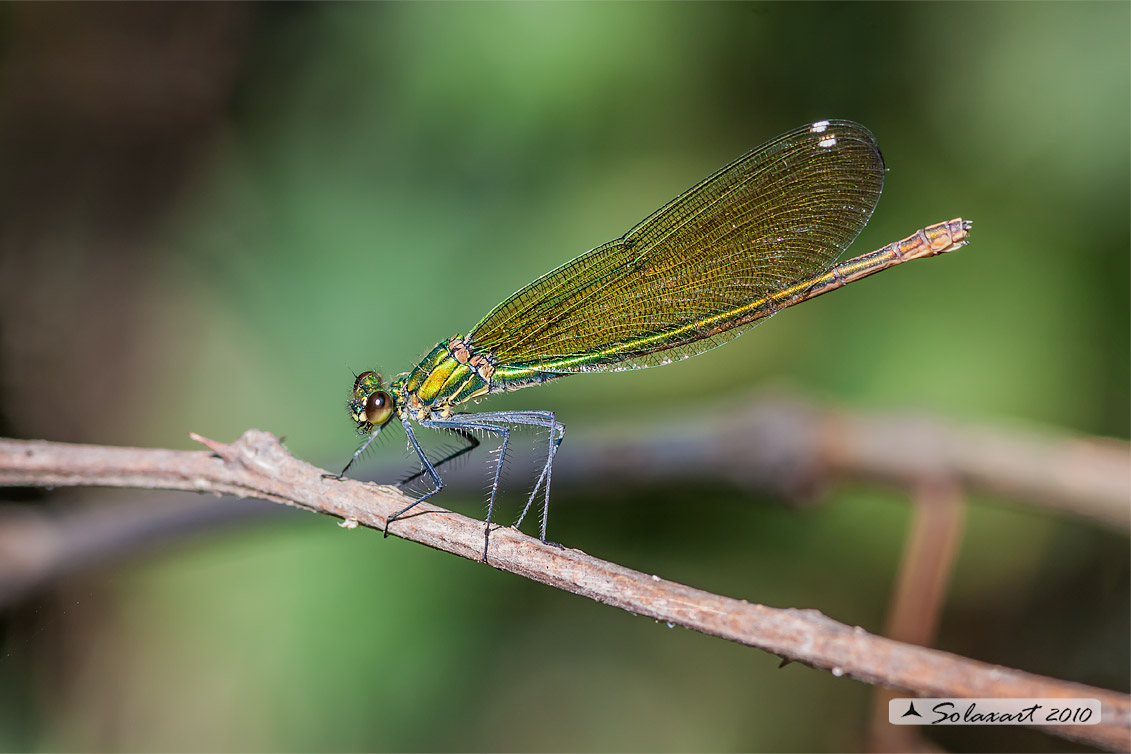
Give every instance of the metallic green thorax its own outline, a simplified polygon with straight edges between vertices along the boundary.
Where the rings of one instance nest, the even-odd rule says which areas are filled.
[[[471,354],[458,336],[439,344],[404,378],[393,384],[392,389],[399,413],[418,421],[437,415],[441,417],[450,416],[453,407],[493,392],[489,380],[490,372],[470,363]]]

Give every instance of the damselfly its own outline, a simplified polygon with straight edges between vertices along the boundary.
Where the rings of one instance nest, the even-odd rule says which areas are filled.
[[[621,237],[596,248],[533,281],[496,307],[468,332],[443,340],[412,370],[385,387],[381,375],[370,371],[357,376],[347,407],[365,441],[342,470],[343,475],[395,415],[399,419],[433,489],[388,519],[385,527],[445,486],[436,467],[478,444],[476,432],[501,437],[487,508],[483,558],[485,562],[501,467],[515,426],[530,425],[548,430],[549,440],[544,466],[515,525],[520,525],[541,491],[541,538],[545,542],[552,466],[565,429],[551,410],[458,413],[455,409],[485,397],[582,372],[617,371],[661,365],[700,354],[734,338],[776,312],[902,262],[952,251],[966,244],[970,223],[959,218],[923,228],[903,240],[841,263],[836,261],[868,222],[882,190],[885,165],[874,136],[861,125],[840,119],[804,125],[761,145],[668,203]],[[469,444],[463,450],[432,463],[414,434],[413,424],[457,434]]]

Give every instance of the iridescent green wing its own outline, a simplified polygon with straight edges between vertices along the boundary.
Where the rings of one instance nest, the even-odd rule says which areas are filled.
[[[751,305],[831,267],[867,223],[882,191],[884,164],[873,134],[857,123],[834,120],[805,125],[761,145],[667,204],[621,237],[588,252],[532,282],[491,311],[468,335],[475,352],[490,354],[502,379],[521,379],[527,374],[629,369],[655,365],[704,352],[750,328]]]

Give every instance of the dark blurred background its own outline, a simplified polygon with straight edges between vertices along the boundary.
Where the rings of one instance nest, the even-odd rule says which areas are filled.
[[[890,170],[879,207],[853,252],[859,254],[956,215],[976,221],[972,245],[956,254],[890,271],[788,312],[724,349],[659,370],[579,377],[493,400],[492,408],[552,408],[570,429],[562,454],[591,427],[647,431],[738,400],[767,383],[856,411],[917,411],[968,424],[1129,437],[1130,9],[1125,2],[939,4],[7,4],[0,7],[0,433],[15,437],[190,449],[189,430],[225,441],[254,426],[283,435],[295,455],[336,470],[356,446],[343,406],[353,369],[407,370],[440,339],[466,330],[497,302],[541,273],[615,236],[718,167],[780,132],[817,118],[853,118],[876,133]],[[871,688],[739,646],[665,626],[371,531],[347,532],[325,517],[272,515],[122,557],[0,606],[0,750],[855,750],[864,745]],[[712,591],[772,605],[817,608],[839,621],[881,631],[909,517],[906,495],[850,485],[801,510],[771,496],[573,493],[555,496],[552,538],[607,559]],[[975,498],[936,645],[975,658],[1123,691],[1128,690],[1128,536],[1072,517]],[[936,741],[950,749],[1059,750],[1070,745],[1031,730],[951,731]],[[176,495],[80,490],[45,494],[6,491],[7,505],[107,506],[127,500],[182,506]],[[412,470],[396,438],[361,469]],[[476,487],[436,501],[481,516],[483,495]],[[527,481],[510,479],[504,504],[517,509]]]

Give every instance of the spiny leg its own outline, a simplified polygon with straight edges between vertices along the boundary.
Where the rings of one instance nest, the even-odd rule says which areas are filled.
[[[468,443],[466,446],[455,451],[434,463],[433,466],[437,469],[463,455],[471,452],[480,445],[480,441],[469,432],[459,428],[449,427],[447,429],[460,437]],[[399,482],[398,486],[410,484],[426,474],[425,470],[421,469]]]
[[[409,440],[410,444],[417,454],[422,465],[422,473],[430,476],[435,488],[425,494],[386,519],[384,532],[384,536],[388,537],[388,528],[391,523],[420,503],[435,495],[443,488],[444,484],[437,471],[426,455],[415,435],[408,421],[402,418],[401,420]]]
[[[547,542],[548,508],[551,476],[554,457],[564,437],[564,426],[555,419],[550,428],[550,438],[548,442],[548,453],[546,462],[525,506],[516,523],[516,527],[520,526],[532,504],[541,486],[545,482],[540,534],[542,542]]]
[[[496,428],[502,437],[490,492],[484,530],[484,550],[481,560],[486,564],[488,550],[490,529],[497,492],[499,486],[501,471],[510,439],[510,430],[500,426]]]
[[[543,512],[541,524],[541,541],[547,542],[548,508],[551,476],[553,463],[557,450],[564,438],[564,425],[556,423],[555,429],[557,436],[551,443],[546,465],[544,469],[545,479],[545,494],[543,506]]]
[[[520,524],[526,512],[543,483],[547,478],[552,467],[552,460],[564,437],[564,425],[558,423],[556,429],[551,429],[550,433],[551,437],[550,442],[553,447],[548,447],[549,456],[546,464],[541,472],[536,484],[532,490],[530,498],[519,521]],[[558,435],[554,438],[554,434]]]
[[[367,449],[381,431],[384,426],[376,428],[369,434],[367,438],[355,452],[340,473],[336,474],[323,474],[322,477],[327,478],[342,480],[345,474],[362,453]]]
[[[479,419],[501,422],[545,427],[549,430],[550,436],[548,443],[547,461],[522,512],[515,523],[515,527],[520,526],[544,482],[544,499],[540,535],[543,542],[547,541],[546,536],[548,521],[549,490],[553,460],[557,449],[564,437],[564,425],[557,421],[553,411],[515,411],[511,412],[485,412],[472,415]]]
[[[450,429],[458,431],[477,430],[489,432],[502,436],[498,459],[493,477],[489,498],[484,530],[484,549],[480,561],[486,563],[489,546],[490,525],[492,520],[494,506],[500,479],[502,464],[510,441],[510,430],[506,427],[491,423],[478,421],[482,415],[478,414],[469,415],[458,415],[440,420],[428,420],[421,423],[425,426],[442,429]]]

